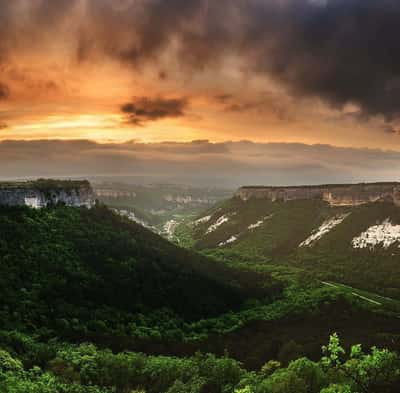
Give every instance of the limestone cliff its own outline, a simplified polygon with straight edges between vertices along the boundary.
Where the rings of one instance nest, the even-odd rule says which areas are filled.
[[[334,206],[354,206],[377,201],[389,201],[400,207],[400,183],[394,182],[392,183],[368,183],[352,184],[330,185],[304,186],[273,187],[261,186],[254,186],[242,187],[236,192],[235,196],[245,201],[253,198],[258,199],[265,199],[273,201],[286,201],[304,199],[320,199],[325,201]]]
[[[36,208],[41,208],[49,205],[64,204],[68,206],[80,207],[84,206],[89,208],[93,206],[95,202],[94,194],[91,186],[88,181],[64,181],[41,179],[36,181],[18,182],[6,182],[0,183],[0,205],[15,206],[24,205]]]

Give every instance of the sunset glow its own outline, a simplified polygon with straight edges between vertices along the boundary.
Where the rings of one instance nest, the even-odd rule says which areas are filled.
[[[145,143],[208,141],[215,143],[244,140],[259,143],[282,143],[400,151],[400,96],[399,92],[400,66],[398,42],[393,39],[397,32],[396,3],[381,8],[374,1],[342,0],[316,1],[306,0],[230,1],[94,0],[50,1],[0,0],[0,141],[20,140],[87,140],[97,143],[121,143],[132,140]],[[345,15],[363,15],[348,25]]]

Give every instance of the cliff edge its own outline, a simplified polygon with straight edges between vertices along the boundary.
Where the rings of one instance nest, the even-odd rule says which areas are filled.
[[[266,186],[248,186],[242,187],[236,192],[235,196],[245,201],[252,199],[264,199],[274,201],[285,201],[305,199],[321,199],[333,206],[355,206],[373,202],[384,201],[393,202],[395,205],[400,206],[400,183],[396,182],[390,183],[371,183],[320,185],[312,186],[288,186],[278,187],[274,186],[270,187]]]
[[[51,205],[64,204],[68,206],[81,207],[92,207],[95,203],[95,196],[89,181],[67,181],[44,179],[40,179],[35,181],[17,182],[0,182],[0,205],[13,206],[28,206],[34,208],[42,208]]]

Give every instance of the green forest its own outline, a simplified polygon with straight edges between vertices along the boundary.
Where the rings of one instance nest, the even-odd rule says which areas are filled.
[[[400,393],[400,0],[0,0],[0,393]]]
[[[293,360],[285,367],[280,362],[272,360],[264,364],[260,369],[253,371],[246,370],[241,363],[227,356],[219,357],[197,353],[193,356],[184,358],[160,356],[147,356],[141,353],[123,352],[117,354],[105,349],[100,349],[91,344],[73,345],[55,342],[46,344],[37,342],[32,338],[15,332],[1,333],[2,346],[6,349],[0,350],[0,387],[2,392],[8,393],[112,393],[166,392],[171,393],[229,392],[242,393],[306,393],[397,392],[400,381],[400,359],[396,353],[375,348],[365,353],[360,345],[354,345],[347,353],[341,345],[339,337],[335,334],[331,336],[327,345],[322,348],[322,356],[317,362],[303,357]]]
[[[400,384],[400,338],[398,313],[395,309],[373,305],[340,288],[324,285],[315,276],[298,267],[275,264],[249,264],[238,258],[215,254],[212,258],[187,249],[180,248],[101,205],[91,209],[66,207],[59,205],[37,210],[21,207],[0,207],[0,391],[7,393],[247,393],[340,393],[396,393]]]

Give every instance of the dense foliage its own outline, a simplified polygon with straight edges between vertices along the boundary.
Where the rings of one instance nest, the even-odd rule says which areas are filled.
[[[279,295],[280,289],[265,275],[247,274],[224,267],[201,256],[177,247],[139,226],[114,214],[106,208],[99,206],[89,210],[58,206],[39,210],[24,208],[0,208],[0,290],[2,294],[0,301],[0,319],[4,327],[25,327],[36,328],[44,326],[66,333],[105,332],[144,336],[153,335],[150,327],[156,325],[154,331],[157,336],[157,324],[172,337],[179,335],[179,327],[187,322],[213,316],[236,309],[249,297],[256,296],[268,302],[275,293]],[[269,282],[270,287],[255,288],[258,280],[263,284]]]
[[[312,277],[296,269],[253,264],[251,271],[239,260],[227,262],[225,252],[218,256],[222,263],[179,248],[102,206],[90,210],[55,206],[40,210],[18,207],[0,209],[0,326],[0,392],[9,393],[299,393],[395,393],[400,380],[399,357],[394,351],[373,349],[365,354],[359,346],[349,347],[356,342],[398,348],[399,339],[397,315],[378,314],[370,307],[361,307],[357,299],[337,289],[322,285]],[[321,359],[320,347],[332,330],[336,329],[345,336],[343,348],[334,334]]]
[[[238,362],[226,356],[219,358],[212,355],[203,355],[199,353],[191,357],[182,358],[159,356],[148,356],[139,353],[127,352],[115,354],[108,350],[101,350],[90,344],[75,346],[63,344],[39,344],[29,337],[14,332],[1,335],[0,364],[0,391],[6,393],[186,393],[360,393],[396,393],[400,382],[400,359],[398,355],[390,351],[374,348],[368,353],[363,352],[361,346],[357,345],[352,347],[348,354],[341,345],[337,335],[332,335],[329,344],[323,348],[324,356],[318,361],[312,361],[306,358],[300,358],[292,361],[286,368],[276,361],[268,361],[259,371],[249,372]]]

